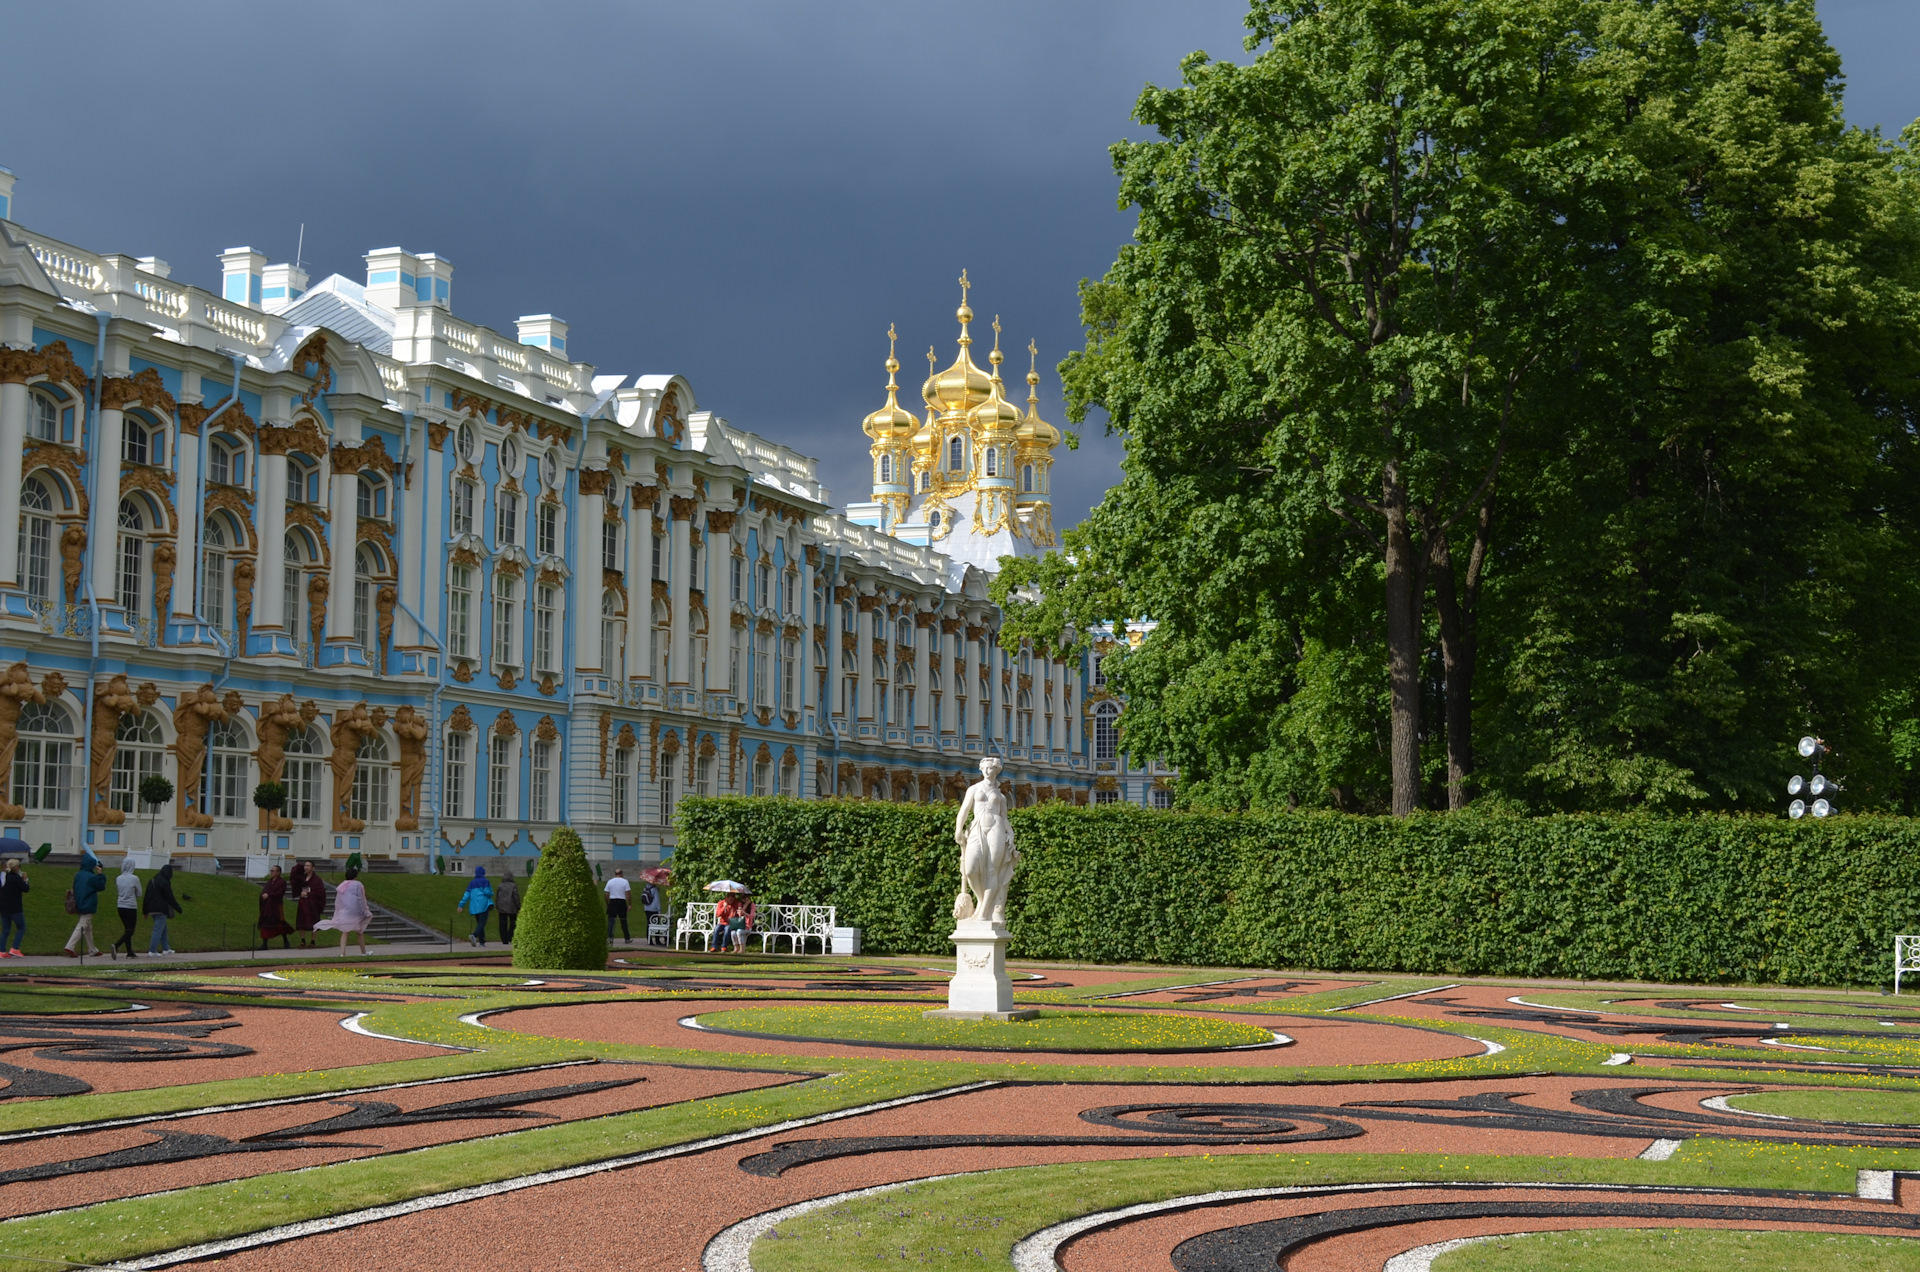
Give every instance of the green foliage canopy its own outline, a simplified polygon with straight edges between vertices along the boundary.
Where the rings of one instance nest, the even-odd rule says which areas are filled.
[[[1463,805],[1476,792],[1525,808],[1772,808],[1801,731],[1826,735],[1848,776],[1850,807],[1910,808],[1920,796],[1914,419],[1920,374],[1920,209],[1910,148],[1844,126],[1837,63],[1807,0],[1323,0],[1252,5],[1248,65],[1186,59],[1180,88],[1147,88],[1135,113],[1160,139],[1114,146],[1122,205],[1138,209],[1136,238],[1081,296],[1089,343],[1061,364],[1074,419],[1099,406],[1127,445],[1122,482],[1049,558],[1005,563],[994,590],[1010,613],[1002,638],[1048,641],[1143,617],[1157,626],[1139,648],[1111,661],[1128,749],[1178,764],[1189,804],[1394,810]]]

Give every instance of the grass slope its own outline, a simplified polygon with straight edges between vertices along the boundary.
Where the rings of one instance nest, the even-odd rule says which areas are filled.
[[[256,943],[260,888],[247,880],[208,874],[190,874],[177,870],[173,877],[174,892],[184,912],[170,920],[168,939],[177,951],[245,951]],[[26,954],[58,955],[75,926],[76,918],[64,912],[64,895],[74,879],[74,869],[28,865],[25,869],[33,886],[25,901],[27,936],[22,948]],[[107,890],[102,896],[94,927],[96,943],[104,952],[122,930],[115,906],[115,884],[119,863],[117,857],[107,859]],[[151,934],[151,921],[142,914],[135,930],[134,949],[144,958]],[[143,889],[156,871],[140,871]]]

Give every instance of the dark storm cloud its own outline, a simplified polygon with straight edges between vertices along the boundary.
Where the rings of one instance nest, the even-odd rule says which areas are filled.
[[[18,216],[31,227],[92,249],[166,257],[185,281],[217,285],[216,252],[243,242],[284,261],[304,221],[309,271],[363,277],[362,253],[393,243],[453,260],[455,312],[510,332],[516,315],[553,311],[573,324],[569,351],[606,371],[686,373],[706,409],[819,456],[838,499],[865,498],[867,465],[857,420],[880,403],[887,323],[898,323],[910,407],[931,345],[952,358],[958,271],[970,270],[982,362],[994,313],[1005,323],[1010,387],[1024,400],[1027,339],[1041,345],[1043,415],[1065,423],[1053,364],[1078,341],[1076,283],[1105,270],[1132,221],[1116,208],[1107,145],[1134,132],[1127,115],[1144,82],[1174,83],[1186,52],[1240,59],[1242,0],[1047,2],[1013,4],[590,4],[52,5],[8,9],[0,162],[19,173]],[[1920,23],[1910,0],[1830,0],[1819,8],[1848,62],[1852,117],[1896,131],[1920,110],[1904,61]],[[1056,521],[1075,521],[1117,475],[1118,446],[1094,425],[1056,470]]]

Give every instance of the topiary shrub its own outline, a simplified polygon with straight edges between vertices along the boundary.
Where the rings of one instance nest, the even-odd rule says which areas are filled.
[[[609,950],[605,935],[606,911],[578,834],[565,826],[556,829],[542,848],[538,868],[526,890],[513,944],[513,964],[517,967],[546,970],[605,970]]]

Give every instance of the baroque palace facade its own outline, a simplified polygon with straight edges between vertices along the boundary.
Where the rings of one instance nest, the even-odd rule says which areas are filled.
[[[865,421],[875,460],[873,500],[836,511],[811,459],[699,409],[693,386],[678,375],[607,376],[566,356],[567,324],[548,315],[520,319],[513,339],[452,315],[452,263],[391,247],[366,254],[365,282],[308,276],[244,247],[223,252],[218,293],[174,282],[164,260],[85,252],[19,225],[10,175],[0,168],[0,529],[0,640],[0,831],[64,850],[147,851],[194,869],[244,855],[397,858],[407,865],[532,853],[556,824],[572,824],[597,860],[655,860],[673,851],[672,808],[685,795],[757,794],[929,801],[955,798],[984,754],[999,754],[1014,801],[1165,803],[1167,773],[1127,763],[1095,657],[1074,665],[1001,649],[986,580],[999,557],[1051,546],[1050,471],[1058,432],[1039,419],[1034,370],[1024,412],[1006,399],[996,325],[990,372],[975,366],[963,290],[959,357],[926,380],[924,421],[899,406],[891,356],[886,404]],[[177,790],[164,805],[142,803],[140,782],[159,774]],[[286,793],[279,810],[254,807],[255,785],[274,780]]]

